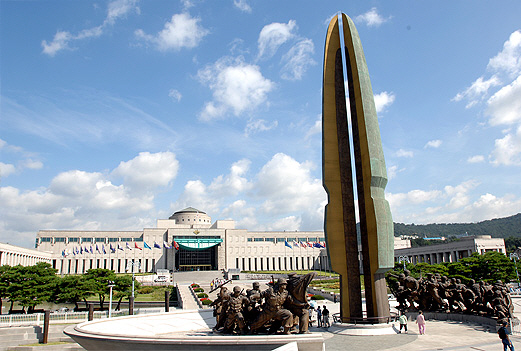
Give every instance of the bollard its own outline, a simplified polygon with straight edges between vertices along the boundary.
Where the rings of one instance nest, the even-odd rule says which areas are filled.
[[[45,310],[44,313],[44,318],[43,335],[43,339],[42,343],[45,344],[49,343],[48,342],[49,327],[50,317],[50,310]]]
[[[170,295],[170,293],[167,289],[165,292],[165,312],[169,312]]]
[[[88,312],[88,321],[92,321],[94,318],[94,305],[89,303],[88,306],[89,311]]]
[[[129,297],[129,315],[133,315],[134,313],[134,297]]]

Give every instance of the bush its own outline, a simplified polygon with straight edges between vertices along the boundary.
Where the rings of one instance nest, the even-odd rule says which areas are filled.
[[[196,293],[199,292],[204,292],[204,289],[199,287],[193,289],[195,293],[196,291]]]
[[[139,294],[148,294],[152,293],[155,289],[153,287],[149,286],[143,286],[145,287],[141,287],[138,291]]]
[[[206,305],[210,305],[213,301],[209,299],[205,299],[201,301],[203,305],[208,306]]]
[[[198,293],[197,296],[199,298],[207,298],[208,296],[208,294],[204,293]]]
[[[321,295],[314,295],[310,297],[312,298],[310,299],[315,300],[324,300],[325,298]]]
[[[199,288],[200,286],[198,284],[194,283],[190,285],[192,286],[190,287],[195,288]]]

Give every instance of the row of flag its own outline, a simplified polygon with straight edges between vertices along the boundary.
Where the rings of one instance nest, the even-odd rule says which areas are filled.
[[[299,247],[308,248],[308,247],[315,248],[326,248],[326,243],[324,242],[305,242],[301,241],[297,242],[298,241],[293,241],[293,246],[286,240],[285,241],[285,246],[290,248],[293,249],[293,247]]]
[[[94,248],[91,244],[90,247],[84,246],[74,247],[71,251],[67,249],[64,249],[61,254],[64,257],[71,255],[75,255],[73,256],[84,254],[93,254],[96,252],[102,254],[108,254],[104,244],[98,245],[97,243]],[[171,246],[165,240],[163,243],[163,247],[167,249],[176,248],[174,249],[179,250],[179,244],[174,241]],[[123,251],[125,250],[118,242],[117,246],[113,246],[111,242],[109,247],[110,253],[115,253],[117,249]],[[137,242],[134,242],[134,249],[143,250],[143,248],[152,250],[152,247],[145,242],[142,248],[138,246]],[[154,241],[153,248],[162,249],[161,245]],[[125,249],[132,250],[133,249],[127,241]]]

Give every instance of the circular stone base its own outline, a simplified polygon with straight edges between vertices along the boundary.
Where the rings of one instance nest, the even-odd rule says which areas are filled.
[[[369,324],[362,324],[340,323],[334,323],[329,331],[336,334],[347,335],[369,336],[384,335],[397,334],[397,330],[393,323]]]
[[[215,322],[211,310],[185,311],[167,313],[122,317],[85,322],[74,326],[67,327],[64,332],[88,351],[101,350],[151,350],[155,351],[166,350],[184,350],[189,351],[200,350],[204,351],[229,350],[238,350],[242,351],[255,350],[273,350],[295,342],[299,351],[324,351],[324,339],[321,333],[281,335],[224,335],[213,333],[211,329]]]

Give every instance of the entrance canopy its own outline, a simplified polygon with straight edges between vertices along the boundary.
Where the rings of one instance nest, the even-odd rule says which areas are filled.
[[[176,243],[178,243],[181,248],[192,251],[197,250],[203,250],[217,245],[223,242],[223,239],[217,238],[182,238],[184,239],[178,238],[180,239],[174,239]]]

